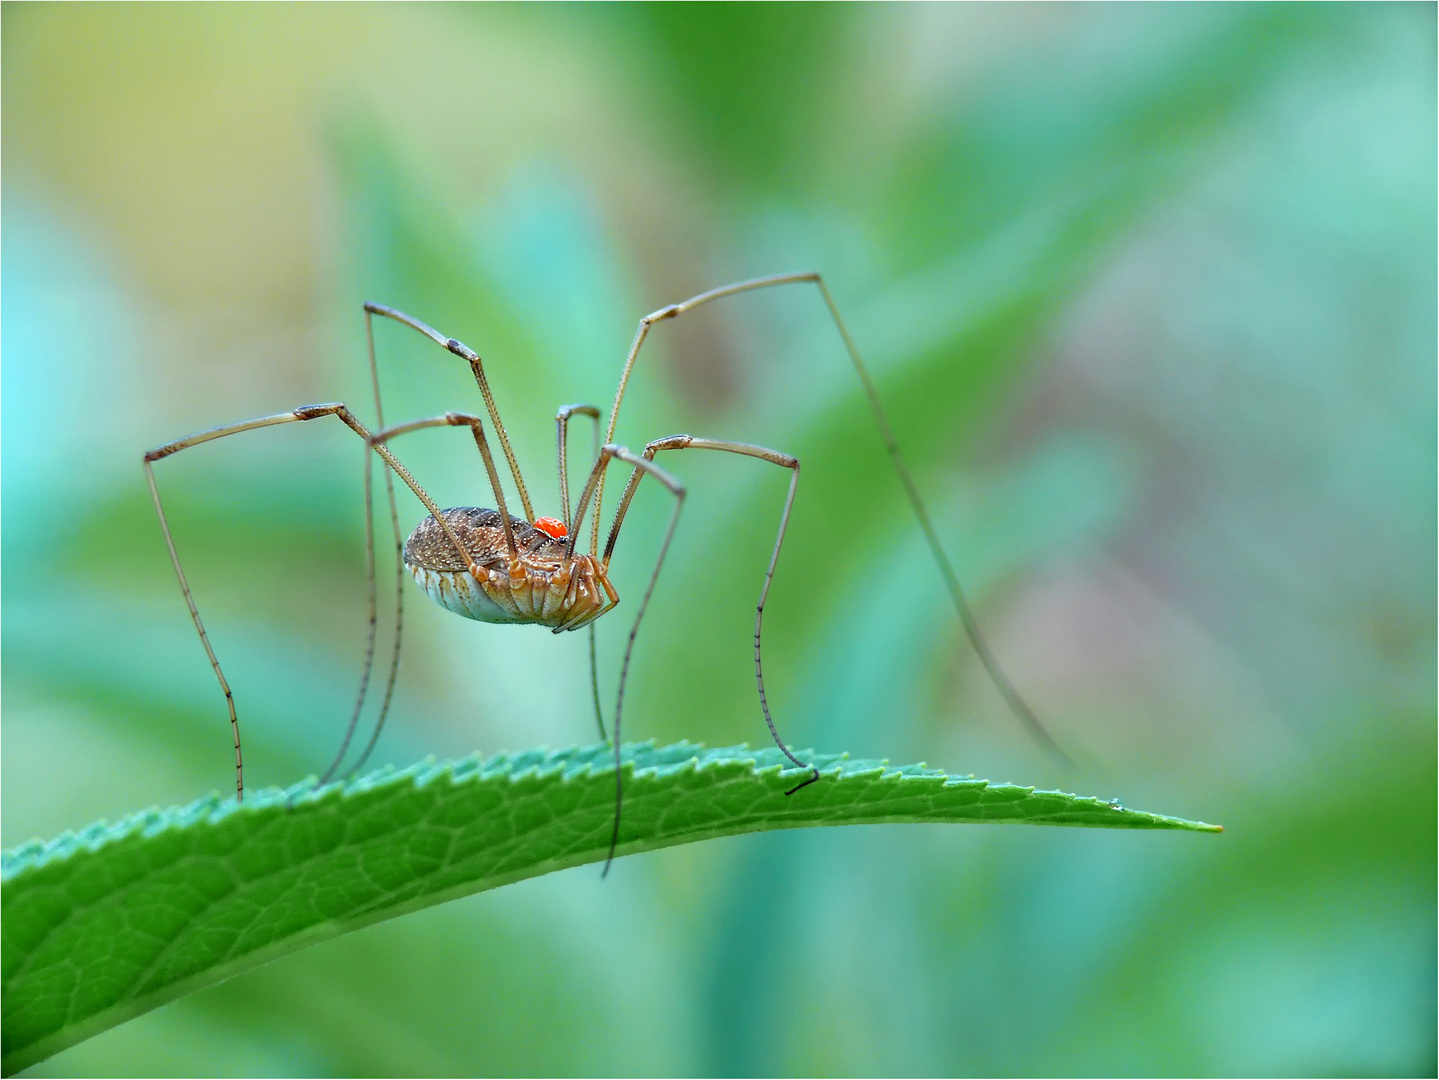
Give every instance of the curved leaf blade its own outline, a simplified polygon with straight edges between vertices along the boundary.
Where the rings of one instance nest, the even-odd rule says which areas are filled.
[[[382,770],[347,784],[257,792],[242,805],[215,795],[182,808],[149,811],[3,854],[3,1068],[7,1074],[168,1001],[314,943],[413,910],[544,873],[606,858],[614,803],[612,750],[601,743],[587,748],[523,753]],[[928,768],[815,754],[823,779],[790,798],[784,794],[801,774],[774,750],[708,749],[684,742],[666,748],[634,743],[624,748],[626,806],[618,854],[636,853],[701,839],[769,829],[865,823],[1014,822],[1055,825],[1217,831],[1218,827],[1126,809],[1097,799],[954,776]]]

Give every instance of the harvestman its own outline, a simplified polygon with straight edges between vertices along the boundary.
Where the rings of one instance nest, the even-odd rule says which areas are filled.
[[[793,505],[800,467],[794,456],[760,446],[679,434],[651,441],[639,455],[612,441],[619,411],[633,366],[652,326],[719,299],[767,287],[808,282],[816,285],[856,370],[887,451],[934,556],[962,624],[990,678],[1033,735],[1063,760],[1063,753],[998,666],[984,640],[903,457],[858,350],[821,275],[810,271],[753,279],[714,289],[642,317],[626,358],[601,445],[572,514],[569,503],[567,437],[569,418],[579,414],[595,419],[597,445],[600,410],[592,405],[565,405],[557,414],[559,500],[564,518],[537,517],[477,353],[401,311],[369,301],[364,304],[369,359],[378,430],[370,432],[344,403],[314,405],[203,431],[145,453],[146,476],[179,586],[227,702],[235,749],[237,802],[243,798],[243,769],[238,719],[233,695],[206,632],[178,556],[154,478],[153,462],[190,447],[245,431],[333,415],[354,432],[389,466],[384,473],[396,550],[396,634],[386,689],[373,733],[350,772],[357,771],[374,749],[394,694],[403,624],[403,580],[406,567],[423,590],[442,607],[466,617],[490,623],[532,623],[551,627],[554,633],[589,627],[592,693],[602,739],[606,737],[598,693],[593,623],[620,601],[606,574],[627,512],[641,478],[649,474],[675,497],[674,508],[627,641],[620,670],[613,726],[616,779],[616,805],[606,873],[617,844],[623,795],[620,732],[625,685],[635,640],[677,525],[687,490],[652,459],[661,451],[688,449],[720,451],[756,458],[790,470],[791,477],[777,535],[757,604],[754,634],[755,672],[761,711],[776,745],[792,763],[812,774],[785,794],[791,795],[821,778],[817,768],[798,759],[781,738],[770,713],[763,681],[761,635],[764,608]],[[523,520],[510,515],[480,416],[455,412],[385,428],[372,324],[378,314],[418,331],[470,364],[525,512]],[[469,427],[482,458],[497,509],[457,508],[442,511],[387,445],[400,435],[437,427]],[[350,747],[372,677],[377,621],[371,459],[367,452],[364,479],[369,589],[369,640],[357,698],[342,744],[320,783],[335,777]],[[606,470],[613,459],[633,466],[601,553],[597,555]],[[400,478],[430,514],[402,543],[392,472]],[[577,554],[575,543],[593,498],[589,554]]]

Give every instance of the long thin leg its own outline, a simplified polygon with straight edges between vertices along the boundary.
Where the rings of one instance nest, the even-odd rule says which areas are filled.
[[[595,420],[594,441],[596,458],[599,450],[599,409],[594,405],[579,404],[562,406],[557,415],[558,469],[559,494],[563,518],[567,532],[573,532],[580,523],[571,519],[568,498],[567,428],[570,417],[575,414],[588,415]],[[588,627],[589,656],[593,706],[601,741],[607,740],[600,701],[597,670],[595,625],[592,619]]]
[[[447,523],[441,518],[438,506],[386,446],[373,444],[371,434],[344,404],[337,403],[301,407],[292,411],[224,426],[197,433],[149,451],[142,457],[146,477],[169,553],[188,609],[226,700],[231,723],[236,760],[236,780],[237,802],[243,800],[243,764],[239,726],[233,695],[207,634],[178,556],[153,473],[153,463],[188,448],[241,432],[334,415],[366,441],[415,494],[437,521],[478,582],[483,572],[473,561]]]
[[[371,456],[367,449],[365,456],[365,489],[367,566],[369,586],[369,638],[359,692],[349,725],[335,758],[318,783],[321,787],[337,773],[353,737],[366,695],[372,667],[377,629],[377,613],[372,511]],[[359,758],[349,771],[357,771],[369,757],[381,734],[392,700],[397,677],[403,627],[404,587],[403,539],[400,531],[393,479],[388,469],[384,472],[395,550],[396,594],[396,624],[395,641],[384,698],[371,735]],[[378,426],[382,434],[385,424],[374,342],[372,305],[365,305],[365,322],[368,358]],[[503,497],[492,462],[488,462],[488,447],[482,447],[491,481],[503,513]],[[476,427],[478,443],[483,440],[482,428]],[[416,323],[405,316],[407,326]],[[504,524],[508,532],[509,524],[507,514]]]
[[[768,704],[763,678],[761,637],[764,608],[789,520],[798,482],[800,468],[799,461],[792,456],[779,451],[744,443],[698,438],[680,434],[653,441],[646,446],[643,457],[651,461],[659,450],[700,449],[721,451],[757,458],[791,470],[791,479],[771,557],[757,604],[754,634],[755,671],[760,704],[765,721],[778,748],[797,766],[810,770],[813,775],[785,793],[790,795],[820,778],[816,766],[800,761],[789,749],[779,735]],[[607,569],[626,514],[641,475],[638,469],[634,471],[622,496],[605,548],[602,563]]]
[[[587,628],[589,660],[589,666],[591,677],[592,699],[595,717],[601,741],[605,741],[608,737],[603,719],[600,698],[597,669],[597,650],[595,620],[591,620]]]
[[[324,787],[338,771],[353,738],[368,690],[373,668],[378,626],[376,565],[374,541],[372,455],[367,447],[364,453],[364,467],[363,478],[367,571],[368,631],[366,651],[356,701],[344,735],[335,756],[315,786]],[[375,727],[377,737],[387,715],[398,667],[400,640],[400,619],[397,611],[397,625],[389,683]],[[386,471],[387,482],[390,474]]]
[[[585,404],[564,405],[559,409],[556,418],[557,428],[558,480],[562,519],[568,532],[578,523],[571,519],[568,498],[567,428],[570,418],[574,415],[587,415],[595,421],[594,444],[594,454],[598,456],[599,444],[599,421],[600,413],[597,406]]]
[[[395,427],[375,432],[369,440],[371,445],[386,444],[396,436],[428,428],[451,426],[469,426],[484,461],[502,520],[512,561],[516,556],[517,549],[497,472],[484,435],[482,422],[479,417],[461,413],[448,413],[443,416],[399,425]],[[385,711],[383,711],[359,757],[349,770],[352,774],[360,769],[373,751],[382,732]],[[403,574],[403,551],[401,541],[397,546],[398,571]],[[394,681],[393,670],[385,702],[387,708]]]
[[[636,455],[624,447],[606,443],[601,449],[576,509],[576,522],[583,518],[587,503],[610,461],[616,459],[624,461],[636,467],[630,485],[638,483],[636,478],[642,472],[652,475],[675,496],[676,502],[653,569],[628,637],[620,672],[614,717],[614,753],[616,776],[616,806],[611,841],[602,877],[608,873],[618,841],[623,793],[621,769],[621,726],[623,701],[629,667],[638,630],[653,592],[683,506],[686,490],[674,477],[647,458]],[[573,553],[574,537],[572,532],[569,543],[569,554]]]
[[[421,333],[469,363],[482,395],[516,485],[526,519],[533,524],[535,516],[528,493],[506,431],[500,417],[479,355],[456,339],[448,338],[421,321],[398,310],[382,304],[366,301],[363,305],[367,315],[376,314],[392,319]]]
[[[367,691],[372,668],[377,631],[376,579],[372,503],[372,454],[367,446],[364,456],[365,466],[364,480],[369,618],[369,630],[366,657],[355,707],[338,751],[317,786],[323,786],[338,772],[354,735]],[[392,703],[398,674],[404,623],[404,566],[402,556],[403,541],[400,529],[393,477],[389,469],[383,471],[387,495],[395,554],[395,622],[394,641],[385,691],[370,739],[352,771],[357,771],[368,757],[382,731]],[[385,425],[382,398],[377,366],[371,312],[365,311],[365,323],[368,361],[376,412],[376,423],[382,430]]]
[[[208,637],[179,559],[164,511],[153,474],[151,454],[159,454],[159,449],[145,454],[144,465],[148,484],[173,566],[176,572],[181,590],[195,626],[225,698],[231,724],[235,759],[237,803],[243,800],[243,767],[241,742],[237,713],[232,692]]]
[[[862,385],[888,453],[942,575],[961,622],[985,670],[1013,712],[1036,740],[1065,765],[1075,764],[1046,729],[1000,667],[981,634],[965,594],[944,549],[897,442],[858,349],[820,273],[800,272],[752,279],[713,289],[646,315],[640,321],[623,369],[605,433],[607,444],[613,440],[617,416],[634,363],[651,327],[658,322],[676,317],[709,302],[749,291],[790,284],[811,283],[817,287],[840,335]],[[591,548],[597,548],[604,478],[600,478],[591,531]]]

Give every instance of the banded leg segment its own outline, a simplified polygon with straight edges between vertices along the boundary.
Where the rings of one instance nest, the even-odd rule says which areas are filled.
[[[651,475],[675,496],[675,505],[652,571],[629,634],[621,666],[616,701],[613,742],[616,776],[616,807],[611,842],[602,877],[607,874],[613,859],[619,835],[623,790],[621,770],[621,731],[622,709],[629,667],[637,635],[675,531],[687,491],[673,476],[652,462],[652,455],[641,457],[622,446],[608,443],[602,447],[581,495],[576,511],[575,522],[583,520],[589,500],[594,493],[610,461],[621,460],[634,466],[635,471],[628,486],[632,488],[638,483],[637,477],[643,473]],[[569,537],[567,555],[573,555],[575,536],[573,531]]]
[[[797,766],[810,770],[813,775],[785,793],[790,795],[819,779],[818,769],[801,761],[793,754],[779,735],[768,704],[762,670],[762,622],[764,610],[794,501],[800,469],[799,460],[782,452],[750,444],[700,438],[679,433],[647,444],[643,456],[651,461],[657,453],[664,450],[697,449],[721,451],[760,459],[791,470],[791,478],[776,538],[757,604],[754,632],[754,658],[758,695],[764,719],[778,748]],[[637,468],[632,474],[623,494],[605,546],[602,563],[607,569],[625,516],[641,476]]]
[[[516,485],[526,519],[533,525],[535,514],[517,460],[500,417],[479,355],[459,341],[445,336],[419,320],[397,309],[367,300],[364,304],[368,328],[371,316],[377,314],[394,320],[417,331],[469,363],[479,388]]]
[[[761,289],[792,284],[812,284],[818,289],[858,376],[888,454],[934,558],[958,616],[982,666],[1010,708],[1028,730],[1031,736],[1067,767],[1075,763],[1057,743],[999,665],[979,629],[965,593],[943,547],[908,466],[902,454],[875,387],[853,339],[824,280],[818,272],[809,271],[755,278],[717,288],[652,312],[641,319],[622,371],[605,434],[606,443],[613,441],[619,411],[636,358],[654,324],[683,314],[712,301]],[[602,480],[594,511],[591,533],[592,548],[598,544],[603,488]]]
[[[237,801],[243,800],[243,763],[239,725],[233,694],[206,631],[176,549],[154,476],[153,463],[191,447],[243,432],[334,415],[370,445],[437,519],[463,559],[468,557],[458,539],[439,516],[439,509],[430,497],[386,446],[373,443],[371,434],[343,403],[303,406],[290,412],[264,417],[203,431],[149,451],[142,457],[146,477],[170,557],[188,609],[226,700],[231,723],[236,760],[236,781]],[[470,572],[477,577],[484,572],[470,560]]]

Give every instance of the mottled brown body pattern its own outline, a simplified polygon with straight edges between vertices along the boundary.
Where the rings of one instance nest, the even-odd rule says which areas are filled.
[[[441,511],[440,517],[449,528],[449,535],[432,514],[419,524],[406,541],[402,557],[420,587],[447,610],[481,621],[497,623],[533,623],[551,627],[555,633],[582,628],[616,605],[619,599],[599,561],[588,555],[568,554],[566,541],[553,538],[522,519],[509,517],[518,555],[511,560],[499,511],[490,509],[463,507]],[[454,538],[463,546],[464,554],[456,550]],[[473,574],[470,562],[481,571]]]

